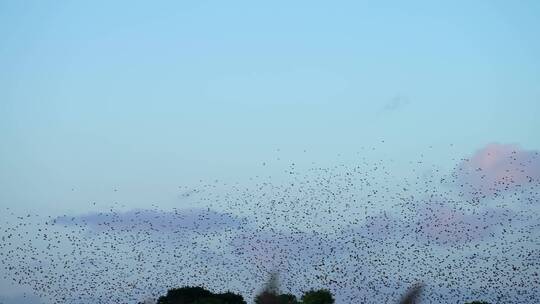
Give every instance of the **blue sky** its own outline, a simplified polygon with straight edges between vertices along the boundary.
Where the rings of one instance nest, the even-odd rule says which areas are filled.
[[[395,149],[417,153],[417,148],[452,143],[459,145],[458,153],[465,155],[489,142],[517,143],[529,148],[538,148],[540,81],[539,3],[532,1],[516,4],[503,1],[469,1],[438,3],[417,1],[368,3],[355,1],[332,3],[275,1],[264,4],[248,2],[109,2],[3,2],[0,7],[0,113],[2,204],[40,206],[26,189],[36,189],[46,208],[54,199],[62,211],[73,204],[61,201],[65,190],[87,182],[115,184],[145,183],[133,176],[145,175],[156,183],[189,183],[190,178],[211,175],[230,176],[230,170],[251,172],[251,167],[273,156],[278,148],[293,160],[306,148],[320,161],[385,140]],[[408,101],[396,107],[388,107],[396,98]]]
[[[99,210],[119,201],[128,208],[144,208],[154,204],[161,208],[190,207],[178,201],[178,186],[190,188],[202,179],[236,181],[272,171],[278,172],[292,162],[325,164],[353,162],[359,153],[375,161],[381,155],[405,162],[423,155],[444,168],[452,168],[460,160],[490,143],[515,144],[529,151],[540,150],[540,3],[536,1],[390,1],[364,2],[272,1],[264,3],[249,1],[89,1],[0,1],[0,207],[51,215],[88,213],[95,201]],[[270,169],[261,167],[262,163],[271,164]]]

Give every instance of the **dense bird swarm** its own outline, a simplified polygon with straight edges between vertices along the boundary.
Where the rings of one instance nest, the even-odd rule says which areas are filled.
[[[327,167],[299,167],[291,163],[284,173],[265,177],[253,177],[250,181],[230,184],[218,181],[203,183],[194,188],[180,187],[181,208],[165,210],[156,207],[137,210],[125,210],[119,207],[83,215],[43,216],[31,213],[20,215],[7,209],[0,231],[0,263],[3,278],[28,287],[46,303],[133,303],[162,295],[170,288],[188,285],[204,286],[223,293],[228,290],[244,295],[250,303],[270,273],[279,272],[282,279],[281,290],[296,295],[313,288],[328,288],[336,297],[336,303],[398,303],[409,287],[418,282],[426,283],[421,297],[424,303],[460,303],[480,299],[495,303],[540,303],[540,264],[539,201],[540,179],[536,170],[540,160],[538,153],[519,154],[509,152],[498,159],[502,173],[494,177],[491,169],[473,164],[474,158],[461,160],[451,171],[413,162],[405,166],[392,166],[393,162],[360,160],[356,165],[344,164]]]

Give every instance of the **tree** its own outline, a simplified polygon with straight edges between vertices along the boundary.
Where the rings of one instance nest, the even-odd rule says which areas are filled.
[[[255,297],[254,303],[257,304],[280,304],[279,301],[279,299],[277,294],[266,291],[263,291]]]
[[[312,290],[307,292],[302,296],[301,300],[303,304],[333,304],[335,300],[329,290],[323,289],[319,289],[321,290]]]
[[[297,304],[298,302],[296,296],[291,294],[282,294],[278,296],[280,304]]]
[[[215,294],[201,287],[182,287],[182,288],[169,289],[166,296],[163,296],[158,299],[157,304],[246,304],[242,296],[231,292],[228,292],[220,294]]]
[[[188,304],[193,303],[198,300],[209,297],[213,294],[211,292],[201,287],[191,287],[185,286],[187,287],[176,288],[168,290],[167,295],[162,297],[158,298],[157,304]]]
[[[255,304],[297,304],[298,302],[296,296],[295,296],[291,294],[282,294],[278,295],[270,292],[264,291],[263,292],[256,296],[255,301],[254,299]]]
[[[231,304],[246,304],[246,303],[241,295],[233,293],[228,291],[228,292],[214,295],[214,298],[222,300],[224,303]]]
[[[213,297],[209,297],[205,298],[202,298],[194,301],[193,304],[225,304],[225,302],[221,299]]]

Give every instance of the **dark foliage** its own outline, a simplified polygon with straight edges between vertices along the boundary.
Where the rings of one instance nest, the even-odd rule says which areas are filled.
[[[246,304],[242,296],[231,292],[228,292],[220,294],[215,294],[201,287],[182,287],[182,288],[169,289],[166,296],[162,296],[157,300],[157,304]]]
[[[199,287],[182,287],[171,289],[168,291],[166,296],[162,296],[157,300],[156,304],[247,304],[241,295],[230,292],[215,294],[205,288]],[[289,294],[279,294],[269,291],[264,291],[255,297],[255,304],[334,304],[335,301],[330,291],[323,289],[318,290],[311,290],[303,294],[299,303],[295,295]],[[423,284],[418,284],[410,288],[400,301],[399,304],[412,304],[419,303],[419,297],[423,288]],[[489,304],[488,302],[482,301],[472,301],[464,304]]]
[[[283,294],[279,295],[279,303],[282,304],[297,304],[298,302],[296,296],[291,294]]]
[[[255,301],[254,299],[255,304],[297,304],[298,302],[295,295],[289,294],[283,294],[279,295],[269,292],[265,291],[256,296]]]
[[[219,294],[215,294],[214,297],[220,299],[225,303],[230,304],[244,304],[246,303],[241,295],[230,292],[226,292],[226,293]]]
[[[332,295],[329,290],[323,289],[319,289],[321,290],[312,290],[307,292],[302,296],[301,300],[303,304],[333,304],[335,300],[334,299]]]
[[[254,301],[255,303],[256,304],[279,304],[279,302],[278,295],[277,295],[273,293],[264,291],[256,296]]]

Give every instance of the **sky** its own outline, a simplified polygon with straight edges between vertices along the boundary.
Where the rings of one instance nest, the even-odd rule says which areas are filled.
[[[460,159],[470,157],[473,163],[488,166],[492,181],[496,181],[505,165],[490,167],[492,155],[508,155],[517,150],[522,160],[529,161],[524,170],[535,179],[540,170],[534,155],[540,150],[540,3],[536,1],[376,1],[273,1],[260,4],[252,1],[88,1],[0,1],[0,210],[0,221],[7,221],[10,212],[48,216],[73,216],[106,211],[113,205],[128,213],[136,209],[188,209],[201,204],[184,198],[186,194],[211,181],[244,182],[255,176],[272,175],[276,181],[287,182],[289,177],[279,175],[294,162],[302,173],[310,167],[354,166],[363,156],[370,163],[394,161],[400,165],[389,166],[396,177],[412,177],[409,163],[420,158],[449,173],[455,167],[474,170]],[[490,192],[474,175],[455,178]],[[14,287],[0,280],[0,295],[8,293]],[[231,189],[212,190],[224,196]],[[370,177],[381,180],[379,172]]]

